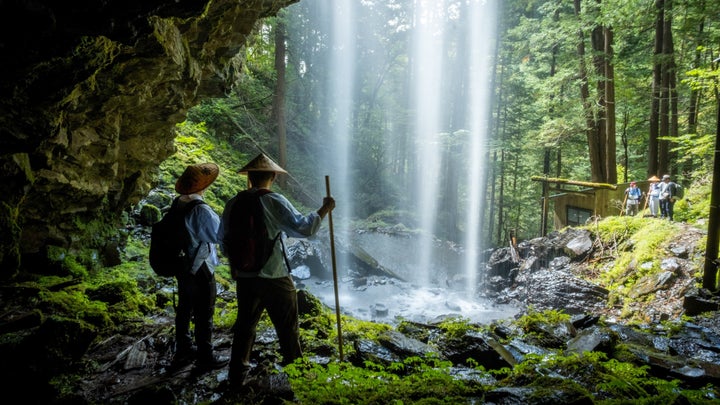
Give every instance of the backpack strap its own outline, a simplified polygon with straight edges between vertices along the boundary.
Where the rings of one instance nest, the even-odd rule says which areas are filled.
[[[287,256],[285,247],[284,242],[281,235],[281,232],[278,232],[274,238],[270,249],[274,248],[275,243],[279,240],[281,244],[281,250],[285,264],[287,268],[288,274],[291,269],[288,257]],[[259,188],[254,191],[258,198],[262,197],[264,195],[269,194],[274,192],[270,190],[263,188]]]
[[[193,209],[202,204],[206,204],[205,200],[199,199],[192,199],[186,203],[181,209],[179,213],[182,217],[184,221],[189,214],[193,211]],[[179,200],[178,196],[171,207],[171,211],[173,208],[178,209],[177,207]],[[192,257],[191,263],[195,261],[195,257]],[[198,254],[200,249],[198,248],[196,252],[196,256]],[[189,235],[189,230],[187,230],[187,231]]]

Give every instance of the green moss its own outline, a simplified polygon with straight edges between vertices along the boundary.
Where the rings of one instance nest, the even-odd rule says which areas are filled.
[[[161,212],[159,208],[151,204],[144,204],[140,211],[140,221],[144,224],[154,224],[160,220],[162,216]]]
[[[470,323],[469,319],[464,318],[460,317],[454,317],[442,321],[442,322],[437,325],[444,333],[448,338],[460,338],[466,335],[468,332],[481,330],[479,327]]]
[[[657,220],[653,218],[631,217],[608,217],[591,226],[585,227],[600,239],[605,256],[614,259],[610,262],[600,260],[592,271],[592,281],[609,290],[608,306],[617,307],[622,307],[621,316],[625,319],[642,318],[643,312],[637,310],[652,297],[650,295],[640,296],[632,293],[637,291],[637,283],[645,277],[653,276],[661,271],[661,263],[664,255],[658,253],[664,251],[672,241],[676,239],[681,230],[677,223]]]
[[[59,291],[50,291],[44,290],[39,293],[40,307],[45,313],[60,314],[71,319],[82,320],[97,327],[105,329],[111,328],[113,324],[108,312],[108,307],[106,303],[89,299],[84,293],[81,288],[73,288]]]
[[[402,404],[406,403],[421,404],[448,404],[467,403],[469,399],[481,397],[486,388],[479,383],[460,380],[453,377],[450,372],[451,363],[431,358],[411,357],[402,362],[392,364],[386,367],[376,364],[367,364],[363,367],[356,367],[346,363],[330,363],[326,366],[308,362],[299,361],[285,368],[294,391],[300,403],[333,404]]]
[[[570,320],[570,316],[558,310],[550,310],[538,311],[531,307],[530,307],[526,313],[515,321],[514,323],[524,331],[528,332],[530,331],[539,329],[536,325],[543,324],[555,324],[567,322]]]
[[[614,289],[623,284],[627,287],[631,287],[633,282],[643,276],[659,272],[662,256],[657,253],[678,233],[678,229],[671,223],[664,221],[658,221],[641,218],[632,218],[628,222],[632,223],[632,230],[625,239],[625,244],[633,246],[631,250],[622,253],[615,262],[613,268],[601,275],[600,280],[606,288]],[[610,228],[604,232],[610,241],[610,232],[617,236],[617,228]]]

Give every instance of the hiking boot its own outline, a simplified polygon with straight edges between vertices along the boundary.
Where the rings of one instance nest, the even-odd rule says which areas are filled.
[[[197,355],[197,346],[192,346],[185,349],[178,350],[173,357],[172,366],[177,367],[183,366],[188,364],[192,362],[196,359]]]
[[[229,384],[232,389],[238,390],[247,383],[250,370],[250,367],[243,367],[237,371],[232,369],[229,371],[228,380]]]
[[[229,360],[228,356],[224,356],[213,354],[212,355],[200,357],[196,362],[196,367],[203,369],[216,369],[221,368],[228,364]]]

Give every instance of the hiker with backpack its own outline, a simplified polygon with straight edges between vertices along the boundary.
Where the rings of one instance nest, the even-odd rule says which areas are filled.
[[[203,201],[203,194],[219,175],[219,167],[213,163],[189,165],[175,183],[175,191],[181,195],[174,200],[171,209],[185,210],[184,221],[189,237],[189,243],[186,250],[187,256],[185,267],[177,270],[176,276],[178,284],[178,302],[175,321],[176,335],[176,351],[172,362],[173,366],[179,367],[194,361],[196,366],[201,369],[221,368],[229,362],[227,356],[220,356],[214,353],[212,341],[213,318],[217,292],[214,269],[219,262],[215,246],[218,242],[217,238],[220,221],[218,214]],[[193,345],[190,330],[190,321],[194,321],[195,346]]]
[[[630,185],[625,191],[626,198],[626,215],[631,216],[635,216],[638,212],[639,206],[639,202],[642,196],[642,191],[637,187],[637,183],[633,181]]]
[[[660,198],[661,218],[665,218],[673,222],[674,205],[677,195],[677,184],[671,181],[670,175],[666,174],[662,176],[662,181],[660,184]]]
[[[324,197],[322,207],[304,216],[281,194],[270,191],[276,175],[288,173],[263,153],[240,169],[239,173],[248,175],[248,190],[241,191],[226,204],[222,217],[220,228],[221,249],[230,260],[231,273],[237,282],[238,315],[236,320],[229,368],[229,384],[236,389],[244,384],[251,368],[250,357],[256,334],[256,327],[265,309],[277,333],[282,357],[281,365],[287,365],[302,356],[299,335],[297,292],[291,276],[283,241],[286,236],[301,238],[312,236],[319,230],[322,219],[336,206],[333,197]],[[251,227],[257,231],[250,232]]]

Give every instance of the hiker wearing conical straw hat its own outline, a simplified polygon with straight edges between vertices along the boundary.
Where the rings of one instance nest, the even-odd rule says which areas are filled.
[[[660,179],[654,175],[648,179],[649,185],[647,195],[647,203],[649,207],[650,211],[650,216],[655,217],[659,216],[660,210],[660,199],[659,201],[660,193]]]
[[[219,262],[215,246],[218,242],[219,216],[209,205],[203,203],[203,194],[219,175],[219,167],[214,163],[201,163],[188,166],[176,182],[174,190],[181,195],[174,200],[171,210],[189,211],[185,216],[185,224],[190,240],[186,255],[190,258],[187,268],[179,270],[176,276],[178,283],[178,305],[176,311],[176,349],[172,366],[180,367],[195,359],[196,366],[207,369],[223,367],[228,363],[228,358],[214,353],[212,341],[213,317],[217,293],[214,269]],[[193,345],[190,329],[191,319],[194,324],[195,345]]]
[[[270,191],[277,174],[286,174],[285,170],[266,155],[260,154],[240,169],[238,173],[247,174],[249,189],[241,191],[226,204],[222,217],[219,234],[223,253],[230,258],[231,269],[237,282],[238,313],[235,325],[229,370],[229,381],[232,386],[239,387],[244,383],[251,367],[250,358],[255,337],[256,328],[263,311],[267,311],[277,333],[283,366],[302,356],[299,338],[297,293],[290,272],[284,249],[285,237],[304,238],[314,235],[319,230],[322,219],[336,206],[333,197],[325,197],[320,208],[305,215],[301,214],[282,194]],[[257,207],[262,225],[266,231],[270,254],[257,260],[257,265],[251,268],[254,272],[246,271],[241,252],[247,251],[240,242],[242,233],[243,213],[251,210]]]

